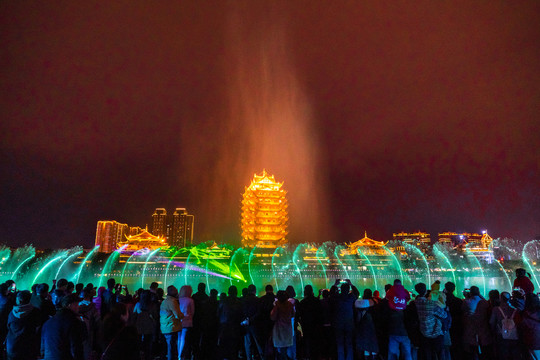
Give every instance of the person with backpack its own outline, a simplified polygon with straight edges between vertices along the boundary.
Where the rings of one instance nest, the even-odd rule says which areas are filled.
[[[502,292],[500,295],[500,306],[493,307],[490,319],[490,324],[493,334],[495,334],[495,344],[497,359],[504,360],[518,359],[520,355],[519,347],[518,334],[517,328],[515,323],[516,315],[518,315],[518,311],[510,306],[510,293],[506,292]]]

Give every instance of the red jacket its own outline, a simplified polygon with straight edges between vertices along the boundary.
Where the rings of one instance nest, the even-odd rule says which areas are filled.
[[[517,277],[514,281],[514,288],[518,287],[524,290],[526,294],[533,293],[534,293],[534,286],[530,279],[528,277],[524,276],[519,276],[521,277]]]

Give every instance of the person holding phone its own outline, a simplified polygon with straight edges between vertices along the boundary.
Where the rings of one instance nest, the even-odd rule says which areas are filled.
[[[343,284],[339,278],[336,282],[336,285],[341,284],[340,288],[340,293],[335,296],[333,303],[333,310],[332,325],[334,326],[335,336],[337,347],[338,360],[346,359],[351,360],[353,359],[353,344],[354,322],[354,304],[359,295],[359,292],[357,288],[353,286],[349,279],[344,280]]]

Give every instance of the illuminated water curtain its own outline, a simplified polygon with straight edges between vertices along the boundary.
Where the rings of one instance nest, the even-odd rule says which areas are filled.
[[[48,282],[65,276],[68,280],[104,286],[108,278],[113,277],[133,290],[147,288],[153,280],[165,287],[169,285],[181,286],[187,284],[196,287],[198,283],[205,283],[209,287],[224,291],[232,284],[242,288],[253,282],[261,291],[267,283],[281,289],[289,285],[294,286],[298,294],[302,294],[302,287],[309,284],[316,289],[328,288],[338,279],[348,278],[361,289],[368,288],[381,290],[398,277],[410,290],[416,282],[451,281],[457,284],[458,292],[473,285],[478,286],[484,294],[493,288],[502,291],[511,291],[511,280],[517,267],[525,267],[531,275],[536,286],[539,260],[536,255],[538,242],[530,242],[525,248],[526,257],[510,260],[489,262],[490,257],[471,246],[460,249],[437,246],[421,251],[415,244],[375,241],[366,236],[350,244],[338,244],[334,243],[289,245],[273,248],[236,248],[232,246],[208,243],[182,248],[163,246],[150,249],[130,249],[125,245],[110,254],[99,253],[96,248],[83,251],[76,248],[36,254],[33,248],[29,248],[6,251],[0,270],[0,282],[12,278],[20,288],[29,288],[35,283]]]

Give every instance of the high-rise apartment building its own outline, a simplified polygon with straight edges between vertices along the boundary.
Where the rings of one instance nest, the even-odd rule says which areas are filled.
[[[286,192],[282,187],[283,183],[276,182],[274,176],[267,174],[264,169],[262,175],[254,175],[254,178],[249,186],[245,188],[242,203],[242,218],[241,222],[242,236],[242,245],[246,247],[273,248],[287,244],[286,237],[288,233],[287,229],[288,223],[288,216],[287,212],[288,204],[286,196]]]
[[[117,244],[124,240],[125,236],[128,234],[129,228],[127,224],[118,223],[117,221],[98,221],[96,233],[95,246],[100,245],[99,252],[110,253],[117,249]]]
[[[159,237],[168,238],[168,229],[167,224],[168,226],[167,212],[165,208],[156,208],[152,216],[153,223],[152,230],[152,234]]]
[[[183,247],[192,243],[193,241],[194,216],[189,214],[185,208],[176,208],[172,215],[168,215],[165,208],[156,208],[152,216],[153,223],[152,232],[153,235],[164,238],[169,246],[176,246]]]
[[[172,235],[168,242],[169,245],[172,246],[185,247],[193,242],[193,238],[194,216],[189,214],[185,208],[176,208],[172,216]]]

